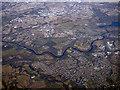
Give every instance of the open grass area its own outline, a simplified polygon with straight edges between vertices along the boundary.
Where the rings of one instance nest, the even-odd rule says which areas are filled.
[[[38,38],[40,39],[38,39],[34,41],[35,45],[43,45],[48,42],[48,39]]]
[[[64,42],[68,40],[68,38],[52,38],[52,41],[56,43],[57,44],[63,43]]]
[[[16,48],[12,48],[5,51],[2,51],[2,55],[4,56],[9,55],[15,55],[20,54],[25,52],[24,48],[23,50],[22,48],[20,51],[15,50],[18,48],[14,47]]]

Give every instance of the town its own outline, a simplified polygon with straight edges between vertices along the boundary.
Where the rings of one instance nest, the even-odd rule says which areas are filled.
[[[6,74],[7,71],[3,71],[3,80],[10,74],[13,80],[20,82],[19,78],[23,73],[23,77],[28,75],[30,80],[31,80],[32,84],[27,81],[25,81],[29,83],[25,86],[28,88],[36,83],[41,83],[45,85],[44,80],[39,81],[42,75],[47,75],[51,77],[57,78],[58,81],[63,79],[69,81],[69,84],[63,83],[69,87],[73,87],[72,86],[71,82],[75,82],[75,84],[81,87],[90,88],[100,87],[103,86],[108,87],[118,85],[119,81],[118,82],[119,75],[118,68],[120,64],[118,60],[120,55],[119,40],[118,26],[115,25],[119,23],[117,15],[118,16],[119,12],[117,3],[87,3],[68,2],[70,3],[60,2],[61,3],[54,2],[44,3],[46,2],[36,3],[37,2],[31,3],[23,2],[17,3],[13,3],[3,3],[2,10],[3,19],[2,24],[3,24],[2,29],[3,53],[3,67],[7,68],[14,69],[12,73]],[[23,86],[18,83],[17,86],[22,88]],[[4,66],[9,64],[9,66]],[[60,85],[62,84],[57,84]]]

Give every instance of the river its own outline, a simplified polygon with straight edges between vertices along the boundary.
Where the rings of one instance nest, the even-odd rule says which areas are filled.
[[[105,28],[106,32],[99,35],[102,36],[102,39],[96,39],[91,42],[90,46],[91,46],[89,50],[81,50],[77,48],[73,47],[67,47],[62,54],[63,55],[56,55],[51,52],[47,51],[48,52],[38,53],[37,53],[32,49],[25,46],[23,46],[19,44],[14,42],[3,41],[1,42],[7,43],[11,43],[17,45],[18,47],[22,47],[26,49],[36,55],[43,55],[48,54],[53,57],[55,58],[59,58],[63,57],[68,49],[72,48],[72,49],[77,51],[80,52],[87,53],[92,51],[94,47],[94,45],[93,47],[94,42],[101,40],[103,40],[105,38],[105,34],[109,33],[109,30],[108,32],[107,27],[118,27],[120,24],[120,22],[112,22],[112,24],[108,25],[102,25],[97,27],[101,28]]]

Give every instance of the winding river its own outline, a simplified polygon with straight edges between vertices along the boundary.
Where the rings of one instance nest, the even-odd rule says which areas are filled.
[[[105,28],[106,32],[99,35],[99,36],[103,37],[100,39],[96,39],[91,42],[90,45],[91,46],[89,50],[81,50],[77,48],[73,47],[67,47],[62,54],[63,55],[58,56],[50,52],[37,53],[32,49],[25,46],[23,46],[17,43],[13,42],[2,41],[2,42],[7,43],[11,43],[17,45],[18,47],[22,47],[28,50],[34,54],[37,55],[41,55],[48,54],[55,58],[59,58],[63,57],[68,49],[72,48],[74,50],[85,53],[91,52],[93,50],[94,46],[93,47],[94,42],[101,40],[103,40],[105,38],[105,34],[110,33],[107,29],[107,27],[113,27],[111,26],[118,27],[118,24],[120,24],[120,21],[119,23],[117,22],[112,22],[112,24],[110,25],[103,25],[98,27],[101,28]],[[64,81],[60,81],[55,79],[55,78],[52,77],[52,80],[48,80],[48,76],[49,78],[48,74],[47,76],[43,74],[41,74],[40,77],[45,79],[49,81],[50,82],[61,82],[66,89],[67,90],[68,90],[68,85],[64,84]],[[20,67],[21,69],[21,66]]]
[[[77,48],[73,47],[67,47],[62,54],[63,55],[56,55],[51,52],[47,51],[48,52],[38,53],[37,53],[32,49],[25,46],[23,46],[19,44],[14,42],[3,41],[1,42],[7,43],[11,43],[17,45],[18,47],[22,47],[26,49],[36,55],[41,55],[48,54],[53,57],[55,58],[59,58],[63,57],[68,49],[72,48],[72,49],[77,51],[80,52],[87,53],[92,51],[94,47],[94,45],[93,47],[94,42],[101,40],[103,40],[105,38],[105,34],[109,33],[109,30],[108,32],[107,27],[118,27],[120,24],[120,22],[112,22],[112,24],[108,25],[102,25],[97,27],[101,28],[105,28],[106,32],[99,35],[103,38],[101,39],[96,39],[91,42],[90,46],[91,46],[89,50],[81,50]]]

